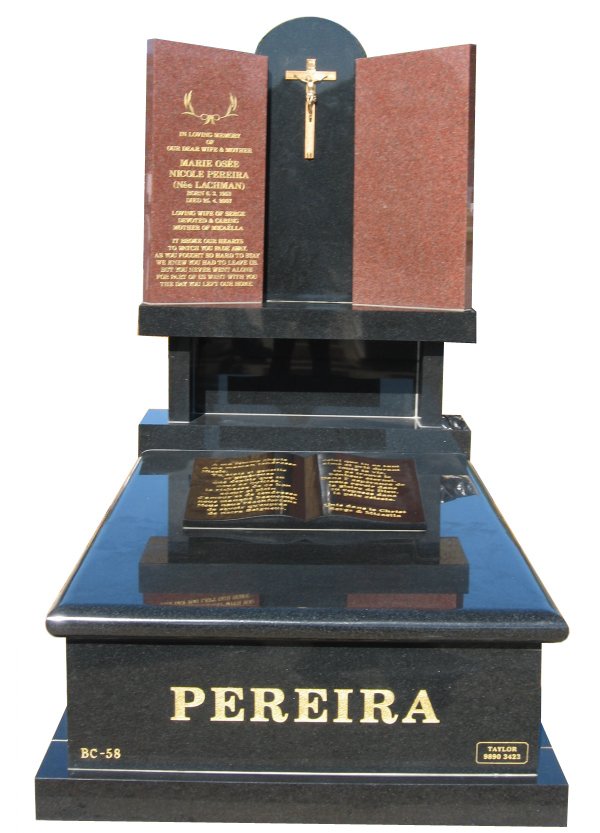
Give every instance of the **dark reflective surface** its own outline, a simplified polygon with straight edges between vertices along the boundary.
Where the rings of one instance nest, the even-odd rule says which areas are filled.
[[[67,746],[68,732],[67,716],[66,711],[57,728],[51,743],[37,775],[37,779],[68,779],[74,781],[81,779],[82,775],[68,771],[68,750]],[[544,728],[540,726],[539,756],[538,773],[526,779],[514,778],[515,781],[523,786],[528,783],[552,786],[566,786],[566,780]],[[420,781],[431,783],[436,779],[431,778],[399,776],[382,776],[380,780],[414,783]],[[471,789],[475,789],[472,778],[453,778],[451,783],[471,783]],[[152,773],[136,773],[139,779],[155,779],[156,775]],[[507,783],[511,778],[501,779],[490,775],[489,783]],[[177,773],[162,773],[162,779],[177,778]],[[286,779],[285,775],[271,776],[281,782]],[[478,778],[476,784],[484,784],[488,779]],[[112,777],[117,778],[122,776],[116,772]],[[222,775],[223,778],[231,779],[231,775]],[[444,776],[440,776],[437,780],[444,781]],[[206,780],[207,776],[202,774],[202,779]],[[217,782],[219,777],[213,776]],[[127,775],[129,781],[132,775]],[[104,777],[110,777],[109,773]],[[378,778],[374,775],[373,780]]]
[[[268,158],[267,182],[266,297],[271,300],[294,300],[347,301],[351,300],[352,257],[354,138],[354,81],[355,59],[366,56],[364,50],[352,34],[332,21],[304,17],[285,22],[268,33],[257,46],[257,53],[269,57]],[[308,160],[304,158],[304,117],[306,93],[305,84],[284,78],[287,70],[304,70],[309,57],[317,59],[317,70],[336,72],[336,79],[316,83],[315,158]]]
[[[255,621],[268,620],[276,610],[297,609],[305,619],[329,610],[349,617],[351,611],[386,610],[391,616],[443,611],[447,618],[462,612],[555,613],[555,609],[531,571],[514,540],[500,518],[476,475],[460,454],[414,454],[427,518],[427,530],[419,533],[394,532],[376,533],[352,532],[306,535],[296,529],[284,539],[280,530],[210,530],[201,534],[184,532],[181,521],[192,463],[199,452],[153,451],[143,457],[60,600],[57,612],[93,607],[119,617],[128,609],[155,610],[165,606],[188,617],[203,618],[225,611],[229,619],[247,617],[250,607]]]
[[[416,409],[417,363],[419,346],[417,342],[404,342],[304,339],[221,339],[195,339],[194,367],[195,413],[244,414],[287,414],[360,417],[370,415],[396,417],[414,416]]]

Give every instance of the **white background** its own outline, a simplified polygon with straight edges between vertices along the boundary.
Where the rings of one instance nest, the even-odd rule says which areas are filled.
[[[590,2],[418,2],[318,3],[186,2],[23,2],[5,16],[1,49],[2,175],[2,359],[5,363],[3,447],[2,637],[8,656],[2,681],[4,790],[11,784],[0,812],[10,831],[34,827],[33,777],[65,704],[64,643],[44,632],[44,616],[135,459],[137,424],[148,407],[167,407],[166,340],[136,337],[137,305],[141,301],[146,38],[155,37],[252,52],[263,35],[280,22],[300,15],[328,17],[351,29],[371,56],[466,43],[478,44],[475,198],[474,305],[478,312],[479,344],[447,346],[444,412],[464,414],[473,432],[472,460],[572,629],[569,641],[543,649],[543,719],[571,784],[571,830],[588,830],[592,819],[598,742],[597,611],[599,604],[597,502],[598,484],[595,332],[598,318],[598,219],[599,171],[597,27]],[[92,829],[85,823],[39,822],[52,830]],[[126,829],[124,825],[98,824],[94,831]]]

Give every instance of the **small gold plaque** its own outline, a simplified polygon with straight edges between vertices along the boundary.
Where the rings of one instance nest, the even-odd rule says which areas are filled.
[[[529,743],[516,741],[485,741],[476,743],[476,763],[482,765],[522,765],[527,763],[529,759]]]

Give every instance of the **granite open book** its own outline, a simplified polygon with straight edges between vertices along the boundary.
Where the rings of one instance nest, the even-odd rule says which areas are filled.
[[[337,453],[322,453],[303,456],[298,454],[268,453],[235,457],[199,458],[195,460],[184,519],[184,527],[192,528],[237,523],[244,525],[283,522],[286,527],[308,524],[321,526],[348,525],[363,529],[382,525],[404,530],[424,530],[426,525],[414,460],[398,458],[379,458]]]

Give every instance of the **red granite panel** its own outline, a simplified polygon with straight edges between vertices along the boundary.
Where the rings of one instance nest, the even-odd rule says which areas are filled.
[[[471,307],[471,257],[475,46],[468,45],[356,60],[356,108],[353,279],[353,301],[354,305],[447,309],[465,309]]]
[[[159,40],[149,41],[148,76],[144,285],[144,300],[151,303],[188,304],[262,303],[266,145],[267,57]]]
[[[394,609],[417,610],[450,610],[459,608],[459,595],[451,593],[412,593],[408,594],[396,593],[353,593],[347,595],[347,609]]]

